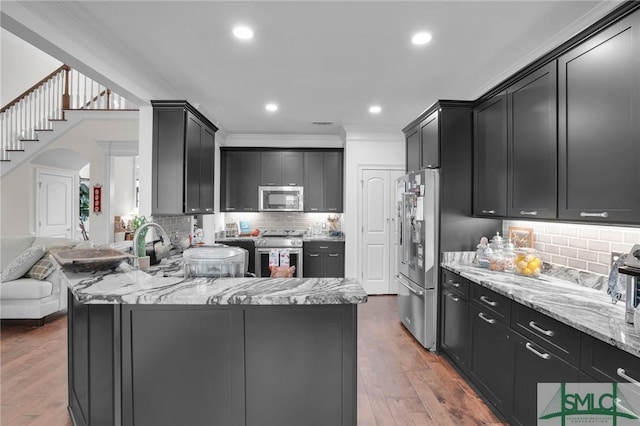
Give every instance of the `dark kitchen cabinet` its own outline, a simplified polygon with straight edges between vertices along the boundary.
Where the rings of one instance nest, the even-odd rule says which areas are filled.
[[[340,151],[304,151],[304,210],[307,212],[343,212],[343,153],[341,149]]]
[[[469,332],[469,281],[457,275],[445,270],[443,274],[441,305],[441,347],[462,370],[466,372],[468,368]]]
[[[339,242],[333,241],[327,242],[310,241],[312,242],[304,242],[303,249],[304,262],[303,265],[303,273],[304,277],[317,277],[321,278],[328,277],[344,277],[344,271],[345,267],[344,260],[344,242]]]
[[[617,348],[607,343],[589,336],[582,335],[580,363],[581,370],[598,382],[636,382],[640,381],[640,358]]]
[[[510,314],[510,300],[486,288],[476,285],[472,287],[470,308],[471,342],[469,373],[480,390],[495,407],[508,418],[511,412],[513,396],[514,353],[515,349],[513,331],[509,328]]]
[[[213,124],[186,101],[152,101],[153,109],[152,193],[152,215],[191,214],[206,214],[214,212],[214,185],[215,133],[218,129]]]
[[[507,191],[508,150],[507,115],[507,100],[506,93],[501,93],[480,104],[474,111],[474,188],[473,213],[478,216],[507,216],[507,201],[506,197]]]
[[[405,128],[406,158],[406,171],[415,171],[427,168],[436,168],[440,167],[440,140],[438,116],[438,110],[434,112],[408,131]]]
[[[599,222],[615,222],[640,223],[640,174],[637,169],[640,162],[640,43],[640,13],[634,13],[602,31],[559,58],[558,62],[559,88],[559,198],[558,215],[560,219]]]
[[[557,182],[557,122],[556,113],[557,97],[556,93],[557,83],[556,62],[554,61],[534,72],[507,89],[508,121],[508,195],[508,217],[526,217],[552,219],[556,218]]]
[[[267,186],[303,186],[303,153],[298,151],[265,151],[261,152],[260,165],[261,163],[260,173],[260,185]]]
[[[420,131],[419,126],[417,126],[406,133],[406,149],[405,151],[406,155],[406,159],[405,163],[407,172],[420,170],[421,157],[420,154]]]
[[[221,174],[222,178],[221,193],[221,210],[229,212],[258,212],[258,190],[260,174],[260,152],[255,151],[235,150],[221,150]]]

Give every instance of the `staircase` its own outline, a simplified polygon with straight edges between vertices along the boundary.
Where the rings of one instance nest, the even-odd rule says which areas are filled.
[[[51,142],[69,128],[68,116],[75,111],[138,111],[126,99],[84,75],[66,65],[62,65],[0,110],[0,176],[32,157],[47,144]]]

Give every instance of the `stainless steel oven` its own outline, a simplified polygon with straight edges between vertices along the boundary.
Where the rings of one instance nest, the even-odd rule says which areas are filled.
[[[284,233],[272,233],[273,236],[265,235],[261,238],[255,240],[255,272],[257,277],[269,277],[271,273],[269,268],[271,263],[283,266],[280,259],[287,259],[290,266],[296,266],[294,277],[303,277],[303,239],[299,237],[279,236],[282,235],[287,235],[285,231]]]

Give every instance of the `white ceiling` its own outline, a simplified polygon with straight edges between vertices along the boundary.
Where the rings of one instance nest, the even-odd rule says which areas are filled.
[[[135,102],[148,104],[150,99],[187,99],[228,133],[252,133],[339,134],[344,126],[399,131],[437,99],[476,99],[511,74],[558,45],[617,6],[620,1],[561,1],[253,1],[134,1],[22,1],[2,1],[2,26],[58,59],[110,85]],[[231,36],[232,26],[241,23],[254,27],[255,39],[244,43]],[[433,33],[433,42],[421,47],[411,45],[410,38],[418,29]],[[275,114],[264,110],[266,102],[277,102],[280,108]],[[372,116],[367,108],[374,103],[383,107],[382,113]],[[332,121],[334,126],[316,126],[313,121]]]

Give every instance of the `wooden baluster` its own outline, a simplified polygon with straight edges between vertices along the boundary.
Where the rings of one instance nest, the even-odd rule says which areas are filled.
[[[64,78],[64,86],[62,100],[62,108],[63,110],[71,108],[70,107],[70,100],[69,87],[70,83],[69,78],[69,73],[70,69],[69,67],[65,65],[63,70]]]
[[[111,109],[111,93],[110,89],[106,89],[106,109]]]

